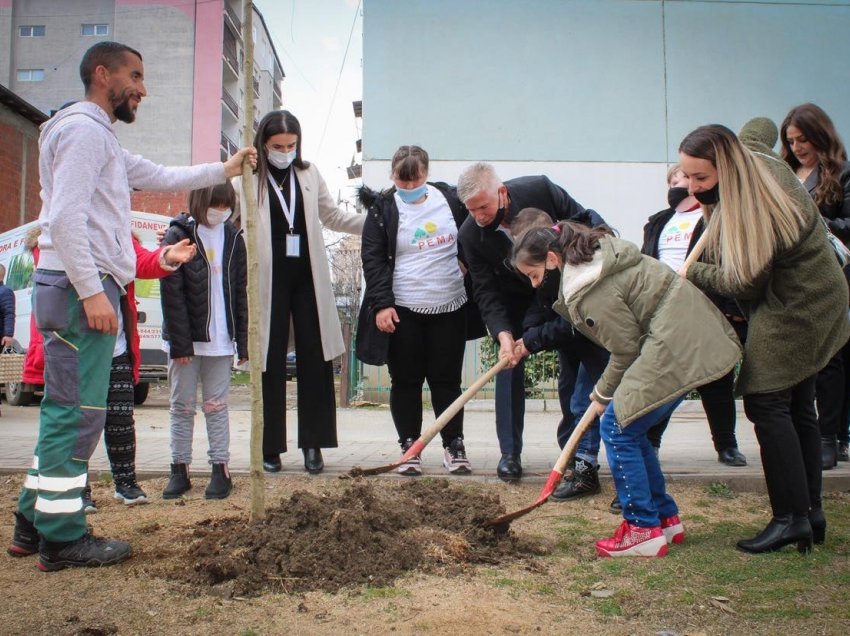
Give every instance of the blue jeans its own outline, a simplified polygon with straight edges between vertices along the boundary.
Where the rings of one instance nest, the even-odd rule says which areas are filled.
[[[662,519],[678,514],[678,508],[674,500],[666,493],[665,482],[658,459],[646,434],[649,428],[671,413],[684,398],[680,397],[660,407],[633,421],[624,428],[619,427],[614,410],[614,402],[610,403],[600,419],[601,436],[605,443],[606,454],[624,517],[630,524],[645,528],[658,527]]]

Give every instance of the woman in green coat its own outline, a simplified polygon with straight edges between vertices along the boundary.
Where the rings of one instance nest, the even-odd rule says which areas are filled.
[[[635,245],[612,236],[606,227],[591,228],[564,221],[553,228],[537,228],[529,231],[514,247],[513,264],[537,288],[550,270],[562,269],[561,297],[553,307],[583,334],[610,351],[609,362],[591,393],[592,406],[600,417],[600,431],[625,520],[612,537],[596,542],[599,556],[664,556],[669,543],[682,543],[684,531],[675,502],[667,493],[658,459],[646,435],[646,431],[672,412],[688,391],[723,377],[733,369],[740,356],[740,347],[733,329],[708,298],[666,265],[641,253]]]
[[[702,203],[709,220],[706,229],[708,263],[695,263],[683,274],[700,288],[737,299],[748,317],[749,330],[736,391],[743,396],[746,415],[755,425],[773,516],[766,528],[754,538],[737,542],[738,549],[752,553],[771,551],[795,542],[801,551],[824,541],[826,522],[821,506],[821,444],[814,404],[816,375],[850,337],[847,286],[814,202],[786,164],[774,157],[747,149],[729,129],[717,124],[696,129],[680,143],[680,163],[689,181],[689,191]]]

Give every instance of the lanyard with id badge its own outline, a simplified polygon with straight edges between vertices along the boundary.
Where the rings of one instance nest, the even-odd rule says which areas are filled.
[[[291,168],[288,177],[289,177],[290,193],[290,205],[287,204],[285,199],[278,184],[270,174],[268,176],[271,185],[279,200],[284,215],[289,225],[289,232],[286,236],[286,256],[295,258],[300,257],[300,250],[299,235],[294,233],[294,212],[296,209],[296,197],[295,178],[291,176]]]

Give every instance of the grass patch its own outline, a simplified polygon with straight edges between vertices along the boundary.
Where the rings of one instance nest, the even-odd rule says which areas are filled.
[[[707,486],[706,490],[709,495],[714,497],[731,499],[735,497],[734,493],[725,482],[712,482]]]

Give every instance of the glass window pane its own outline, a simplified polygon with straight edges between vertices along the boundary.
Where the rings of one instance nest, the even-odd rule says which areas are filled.
[[[32,35],[35,37],[41,37],[45,36],[46,31],[46,27],[44,25],[32,26]]]
[[[81,32],[83,36],[89,36],[94,35],[94,25],[90,24],[84,24],[83,23]]]
[[[31,72],[31,81],[44,81],[44,69],[33,69]]]
[[[95,25],[95,29],[96,35],[108,35],[108,25],[102,24],[98,24],[100,25]]]

